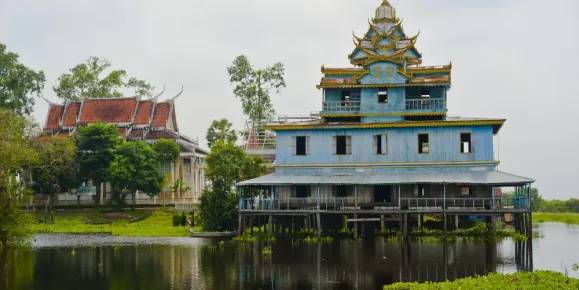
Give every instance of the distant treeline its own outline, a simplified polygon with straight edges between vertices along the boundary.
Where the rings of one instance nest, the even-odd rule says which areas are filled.
[[[537,188],[531,188],[531,204],[533,211],[553,213],[579,213],[579,199],[575,198],[572,198],[568,200],[549,200],[543,199],[539,193]],[[504,192],[503,195],[505,197],[510,197],[514,196],[514,192]]]

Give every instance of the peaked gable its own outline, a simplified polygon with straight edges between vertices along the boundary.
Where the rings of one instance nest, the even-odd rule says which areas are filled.
[[[117,99],[85,99],[83,102],[82,111],[80,117],[80,124],[88,124],[100,121],[107,123],[131,123],[137,106],[137,98],[119,98]]]
[[[64,105],[51,104],[49,110],[46,123],[45,126],[44,130],[56,130],[60,128],[60,121],[62,117],[64,110]]]

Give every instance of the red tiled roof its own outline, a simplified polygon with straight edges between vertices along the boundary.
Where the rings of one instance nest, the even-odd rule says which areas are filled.
[[[123,136],[124,137],[126,135],[128,128],[124,127],[122,128],[118,128],[119,134]]]
[[[62,125],[65,126],[76,126],[76,122],[81,102],[75,102],[73,103],[68,104],[64,113],[64,117]]]
[[[136,108],[137,102],[137,98],[121,98],[117,99],[88,99],[84,100],[83,106],[81,114],[80,123],[86,124],[87,123],[93,123],[99,121],[107,123],[132,122],[131,121]]]
[[[161,102],[156,104],[153,119],[151,126],[156,127],[162,127],[167,125],[167,121],[169,116],[170,106],[169,102]]]
[[[47,122],[44,129],[48,130],[52,130],[57,129],[61,126],[59,123],[62,116],[64,110],[64,106],[62,105],[51,105],[49,109],[48,118],[47,117]]]
[[[138,125],[149,124],[149,118],[150,118],[153,107],[153,102],[149,100],[139,101],[137,112],[134,120],[134,124]]]

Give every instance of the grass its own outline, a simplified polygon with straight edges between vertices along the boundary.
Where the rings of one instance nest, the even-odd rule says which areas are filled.
[[[162,237],[182,237],[190,235],[185,227],[172,227],[172,213],[164,210],[158,210],[153,212],[151,216],[136,222],[130,222],[130,220],[125,218],[112,219],[103,218],[101,212],[94,210],[81,210],[77,211],[59,211],[54,213],[54,223],[39,223],[32,226],[35,233],[76,233],[80,234],[87,233],[110,233],[116,236]],[[142,215],[149,215],[150,211],[123,211],[134,218],[143,217]],[[43,217],[43,213],[36,213],[39,215]],[[98,223],[105,221],[110,223]]]
[[[387,285],[382,288],[386,290],[390,289],[403,290],[407,289],[418,290],[443,289],[507,289],[572,289],[574,290],[579,289],[579,279],[570,278],[561,273],[550,271],[536,271],[532,272],[521,272],[513,274],[503,274],[491,273],[487,276],[472,277],[460,279],[450,282],[432,283],[434,282],[420,283],[415,282],[411,283],[396,283],[391,285]]]
[[[532,214],[533,222],[536,223],[551,222],[555,222],[569,224],[579,225],[579,213],[552,213],[536,212]]]

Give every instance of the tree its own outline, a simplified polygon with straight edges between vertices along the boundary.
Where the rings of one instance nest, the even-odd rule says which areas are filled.
[[[237,142],[237,135],[235,131],[231,129],[232,123],[225,119],[215,120],[210,124],[212,125],[208,129],[206,134],[206,138],[208,142],[208,146],[211,147],[213,143],[221,140],[226,142],[233,143]]]
[[[160,171],[156,158],[156,154],[150,145],[143,141],[138,141],[134,142],[126,142],[117,146],[114,158],[108,169],[108,177],[109,181],[114,187],[129,190],[132,196],[132,208],[135,209],[135,199],[137,190],[143,191],[150,196],[155,196],[161,191],[164,178]]]
[[[241,100],[243,111],[253,121],[269,120],[276,114],[271,103],[270,92],[274,88],[278,94],[282,87],[286,86],[284,78],[284,68],[283,64],[279,62],[267,68],[255,70],[244,55],[240,55],[234,60],[232,65],[227,68],[231,83],[235,85],[233,92],[235,96]]]
[[[183,182],[180,177],[171,184],[171,190],[173,193],[177,193],[180,197],[182,197],[184,193],[192,189],[188,184]]]
[[[46,208],[45,221],[48,218],[47,213],[48,207],[52,208],[53,198],[56,194],[69,191],[69,189],[76,188],[79,183],[77,178],[79,167],[76,161],[76,147],[73,140],[69,138],[57,137],[35,138],[31,140],[31,146],[37,153],[39,157],[38,162],[35,166],[31,168],[32,178],[34,181],[33,189],[40,194],[44,194],[49,196],[49,202]]]
[[[80,176],[84,179],[91,179],[96,188],[96,207],[98,208],[100,204],[101,183],[106,182],[106,173],[114,157],[114,151],[116,146],[125,141],[120,137],[116,126],[99,122],[84,127],[79,127],[79,134],[76,140],[77,154],[77,158],[80,168]]]
[[[21,115],[31,115],[35,101],[35,97],[41,96],[45,81],[45,76],[42,70],[37,72],[18,62],[19,55],[15,53],[6,50],[6,45],[0,43],[0,109],[5,109],[13,111]]]
[[[248,156],[243,149],[225,141],[221,140],[213,144],[211,152],[206,156],[207,170],[207,178],[211,183],[211,189],[205,189],[200,199],[200,215],[205,229],[211,231],[221,231],[235,228],[235,218],[237,214],[236,206],[238,201],[234,189],[235,183],[262,175],[265,171],[261,165],[264,160],[259,156]]]
[[[53,88],[58,97],[73,100],[80,100],[83,98],[116,98],[125,96],[120,89],[133,89],[136,96],[152,96],[153,86],[146,82],[132,77],[127,80],[127,72],[124,70],[114,70],[110,72],[105,76],[100,76],[112,65],[107,59],[101,59],[92,55],[85,63],[78,64],[70,70],[70,73],[61,75],[58,80],[58,85]]]
[[[178,144],[172,139],[162,139],[164,138],[158,140],[154,143],[152,147],[156,154],[156,160],[163,163],[169,162],[173,162],[179,157],[180,153],[180,149]]]
[[[27,169],[34,165],[37,159],[37,154],[30,147],[24,131],[28,124],[27,120],[11,110],[0,110],[0,249],[12,244],[19,244],[26,243],[28,238],[33,234],[30,230],[30,225],[33,220],[31,215],[25,212],[20,209],[30,191],[26,187],[25,179],[23,176]]]
[[[544,199],[541,197],[537,188],[531,188],[531,207],[532,211],[538,211],[544,202]]]

